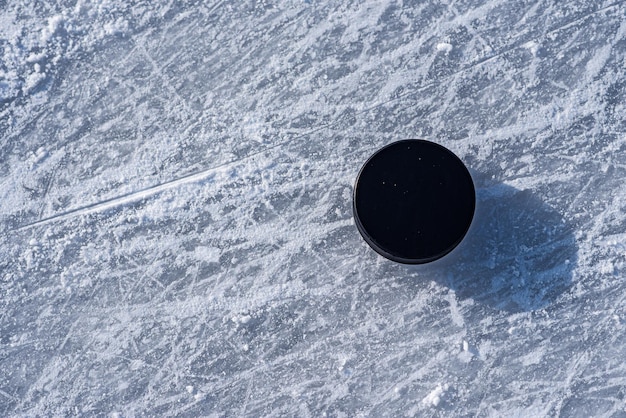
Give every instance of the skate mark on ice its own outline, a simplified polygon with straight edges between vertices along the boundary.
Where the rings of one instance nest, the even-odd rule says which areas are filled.
[[[20,226],[6,232],[14,232],[48,224],[55,221],[61,221],[72,217],[94,213],[122,206],[129,203],[137,202],[184,184],[188,184],[208,179],[213,171],[217,170],[271,151],[325,129],[338,125],[342,121],[336,120],[321,124],[305,133],[299,134],[237,159],[233,160],[195,172],[180,178],[167,181],[132,192],[100,201],[73,209],[32,222]],[[509,52],[522,47],[534,37],[530,36],[517,41],[510,45],[501,49],[441,78],[427,83],[415,89],[410,89],[387,100],[382,101],[372,106],[358,111],[354,115],[362,115],[415,93],[444,83],[462,73],[487,63]],[[613,3],[564,23],[543,33],[541,38],[568,27],[589,17],[603,12],[613,8],[620,7],[621,2]],[[409,104],[406,109],[412,108]]]

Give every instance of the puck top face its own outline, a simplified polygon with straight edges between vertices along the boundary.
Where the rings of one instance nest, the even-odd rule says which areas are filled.
[[[443,146],[424,140],[411,139],[396,142],[382,148],[369,158],[359,173],[354,190],[354,214],[357,228],[367,243],[380,254],[393,261],[409,264],[421,264],[439,259],[451,251],[460,243],[470,227],[475,212],[475,191],[471,175],[461,160],[454,154]]]

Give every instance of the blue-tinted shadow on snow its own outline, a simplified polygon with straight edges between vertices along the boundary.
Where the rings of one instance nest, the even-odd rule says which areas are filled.
[[[572,227],[568,224],[559,212],[548,205],[530,191],[518,189],[502,184],[485,187],[477,186],[477,203],[475,216],[471,227],[462,243],[451,253],[442,259],[427,265],[406,267],[414,274],[414,280],[422,280],[427,277],[455,291],[457,298],[462,299],[472,298],[475,302],[500,310],[511,312],[533,311],[547,307],[571,287],[573,270],[577,260],[577,247]]]

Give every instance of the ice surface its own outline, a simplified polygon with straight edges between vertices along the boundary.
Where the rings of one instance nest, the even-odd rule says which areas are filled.
[[[626,416],[626,356],[626,2],[594,1],[474,1],[256,2],[27,1],[0,1],[0,412],[2,416],[570,416]],[[351,194],[357,171],[370,154],[385,144],[404,138],[427,138],[450,148],[469,166],[478,189],[477,214],[466,240],[450,255],[428,266],[408,267],[383,260],[362,241],[352,221]]]

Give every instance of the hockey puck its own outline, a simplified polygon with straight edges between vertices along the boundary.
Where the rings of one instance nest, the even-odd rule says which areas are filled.
[[[353,208],[356,226],[366,242],[379,254],[396,262],[408,264],[423,264],[439,259],[450,252],[460,243],[470,227],[475,212],[475,190],[470,173],[461,160],[449,150],[438,144],[424,140],[410,139],[396,142],[383,147],[370,157],[359,172],[354,189]]]

